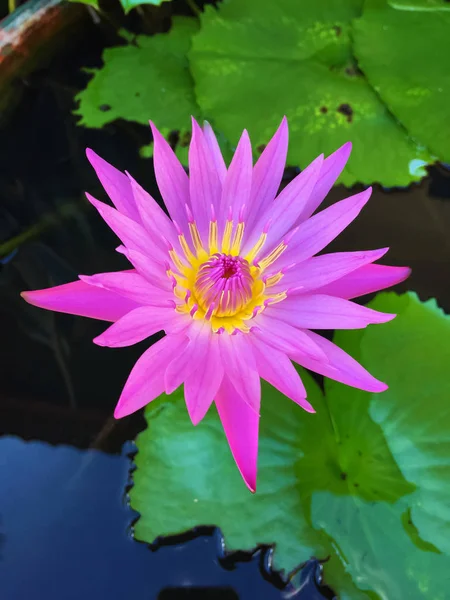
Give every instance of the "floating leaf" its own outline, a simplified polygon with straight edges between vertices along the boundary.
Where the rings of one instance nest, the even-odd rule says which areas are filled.
[[[165,2],[171,0],[119,0],[126,14],[132,9],[138,6],[147,4],[148,5],[158,6]],[[83,3],[92,6],[98,10],[99,8],[99,4],[98,0],[72,0],[70,1]]]
[[[173,28],[168,33],[151,36],[137,36],[135,45],[120,46],[106,49],[103,56],[104,66],[94,71],[86,89],[79,93],[77,97],[80,103],[76,113],[82,116],[80,124],[90,127],[100,127],[119,118],[146,124],[150,118],[156,122],[161,132],[167,136],[173,131],[177,131],[179,136],[179,146],[186,155],[191,128],[190,117],[200,115],[195,99],[192,79],[188,66],[187,56],[192,36],[198,30],[198,22],[194,19],[183,17],[173,17]]]
[[[377,376],[388,381],[391,387],[385,394],[370,394],[325,380],[325,397],[309,374],[301,372],[317,415],[310,415],[266,384],[263,389],[258,486],[255,496],[247,491],[236,469],[214,409],[196,429],[189,422],[181,391],[152,403],[145,409],[149,428],[139,435],[131,503],[141,515],[134,528],[137,539],[152,542],[157,536],[176,534],[200,524],[220,525],[228,549],[249,549],[260,543],[277,543],[274,558],[275,567],[289,570],[311,556],[331,559],[325,566],[325,581],[344,599],[360,600],[375,597],[445,600],[449,585],[448,526],[450,511],[448,486],[450,458],[448,404],[450,385],[447,372],[450,357],[449,322],[432,304],[421,304],[414,295],[381,294],[370,306],[399,314],[396,320],[382,327],[336,334],[336,342],[364,363]]]
[[[124,9],[125,13],[127,13],[134,8],[138,6],[147,4],[148,5],[159,6],[164,2],[171,1],[169,0],[120,0],[121,5]]]
[[[391,294],[381,296],[372,303],[373,308],[384,311],[401,311],[401,317],[389,324],[389,355],[385,350],[384,338],[376,328],[370,328],[361,341],[361,359],[364,364],[376,366],[381,377],[391,385],[388,391],[376,397],[372,403],[370,413],[372,417],[382,428],[391,451],[400,469],[407,480],[417,485],[417,491],[410,502],[412,519],[420,535],[442,551],[450,555],[450,421],[450,379],[447,371],[450,360],[450,319],[445,317],[433,299],[422,305],[415,296],[410,295],[399,298]],[[395,362],[389,359],[390,354],[396,356]]]
[[[361,0],[302,2],[300,8],[297,0],[274,2],[255,0],[230,0],[221,4],[218,9],[207,7],[201,17],[201,30],[194,37],[189,59],[196,84],[197,100],[205,116],[235,144],[242,128],[248,128],[255,146],[264,146],[283,115],[288,115],[290,127],[289,164],[304,167],[321,152],[330,153],[349,139],[354,143],[354,151],[341,180],[348,186],[358,181],[366,183],[378,181],[387,186],[404,185],[421,178],[426,173],[422,167],[430,161],[429,153],[410,139],[404,129],[395,120],[352,61],[350,39],[350,21],[361,12]]]
[[[444,2],[421,0],[397,0],[389,5],[383,0],[373,0],[366,3],[362,17],[354,22],[354,50],[360,66],[380,97],[412,136],[425,145],[442,161],[450,162],[450,71],[448,67],[448,58],[450,54],[450,4]]]
[[[436,10],[448,11],[450,10],[450,6],[447,0],[388,0],[389,5],[396,9],[408,11],[420,10],[421,11],[427,10],[438,11]]]

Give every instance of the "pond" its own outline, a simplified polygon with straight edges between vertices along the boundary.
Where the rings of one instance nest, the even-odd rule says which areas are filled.
[[[102,200],[106,197],[84,155],[89,146],[118,168],[128,171],[160,202],[151,159],[140,156],[139,148],[150,142],[150,133],[145,126],[118,119],[98,130],[81,127],[72,113],[75,93],[84,88],[89,77],[81,68],[100,66],[103,48],[117,44],[116,30],[84,15],[77,24],[75,37],[47,62],[17,80],[17,96],[3,116],[0,131],[0,327],[2,344],[0,358],[0,568],[1,594],[6,600],[98,598],[117,599],[130,595],[167,600],[190,598],[218,600],[296,598],[308,600],[337,597],[327,583],[327,566],[312,558],[289,582],[272,565],[271,551],[266,545],[252,552],[228,552],[216,523],[198,523],[199,528],[184,535],[157,539],[151,546],[133,539],[133,527],[138,515],[129,505],[136,437],[147,426],[141,411],[121,420],[113,419],[113,409],[132,366],[149,344],[149,339],[134,346],[109,351],[90,342],[105,329],[101,322],[40,310],[25,303],[19,295],[22,290],[45,288],[74,280],[78,275],[127,269],[126,257],[114,252],[118,240],[83,197],[85,189]],[[447,314],[450,310],[450,167],[439,163],[429,167],[426,178],[405,188],[386,189],[375,183],[373,196],[361,216],[328,247],[332,253],[389,246],[389,264],[411,266],[413,275],[394,289],[398,292],[414,290],[422,301],[433,298]],[[326,207],[350,194],[340,184],[327,195]],[[125,21],[130,30],[142,28],[135,12]],[[144,13],[145,33],[152,33],[151,9]],[[291,180],[299,170],[286,169],[284,184]],[[184,5],[180,12],[187,15],[190,9]],[[364,188],[357,184],[352,193]]]

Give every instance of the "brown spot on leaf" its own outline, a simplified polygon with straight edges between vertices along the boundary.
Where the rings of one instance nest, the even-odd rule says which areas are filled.
[[[345,481],[347,478],[347,473],[345,472],[341,472],[340,477],[341,479]]]
[[[326,106],[322,106],[321,108],[320,106],[320,112],[324,114],[326,114],[328,112],[328,108]]]
[[[98,107],[100,111],[105,112],[111,110],[111,106],[107,104],[103,104]]]
[[[352,107],[348,104],[346,103],[342,103],[337,109],[337,111],[347,117],[347,121],[351,124],[353,117],[353,111]]]

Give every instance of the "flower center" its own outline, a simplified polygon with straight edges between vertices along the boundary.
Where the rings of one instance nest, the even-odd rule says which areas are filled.
[[[238,256],[216,253],[199,267],[194,286],[194,293],[200,307],[206,311],[217,317],[233,316],[245,307],[252,298],[253,279],[248,261]]]
[[[267,270],[286,249],[288,241],[284,240],[265,256],[261,252],[267,237],[267,227],[263,228],[261,235],[252,248],[241,256],[241,248],[245,225],[241,209],[237,224],[228,216],[222,236],[219,236],[218,225],[213,208],[209,225],[209,234],[206,239],[202,238],[188,206],[186,207],[191,243],[189,244],[183,232],[178,227],[178,237],[182,254],[178,254],[169,242],[168,251],[171,263],[167,264],[167,274],[172,282],[177,311],[189,315],[192,319],[208,321],[213,332],[231,334],[238,330],[245,333],[251,330],[251,320],[271,304],[282,301],[287,295],[287,291],[273,291],[272,287],[282,279],[283,273],[267,274]]]

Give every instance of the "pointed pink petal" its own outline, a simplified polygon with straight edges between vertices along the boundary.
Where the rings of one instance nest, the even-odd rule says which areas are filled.
[[[154,143],[154,158],[153,156],[155,174],[159,190],[172,220],[176,221],[186,235],[189,231],[187,225],[187,220],[185,206],[190,206],[189,189],[189,179],[184,169],[168,143],[161,134],[153,123],[150,121]]]
[[[139,304],[105,289],[97,288],[78,280],[70,283],[40,290],[22,292],[21,296],[30,304],[44,309],[102,320],[114,322],[133,310],[139,307]]]
[[[204,136],[217,171],[218,176],[221,183],[223,184],[227,170],[226,165],[221,152],[217,139],[211,126],[206,120],[203,127]]]
[[[187,376],[184,388],[186,404],[192,422],[195,426],[202,420],[208,410],[214,399],[223,379],[224,374],[219,347],[219,335],[213,334],[209,333],[206,337],[208,341],[208,348],[204,359],[201,363],[197,363],[197,368]]]
[[[139,359],[134,366],[126,383],[114,412],[114,417],[117,419],[127,416],[138,410],[153,400],[164,392],[164,373],[168,361],[184,349],[188,342],[188,338],[181,334],[175,335],[168,335],[148,349]]]
[[[248,132],[244,130],[240,139],[224,181],[219,213],[221,226],[224,226],[226,220],[229,214],[230,207],[232,218],[235,224],[238,222],[239,213],[244,206],[248,209],[252,184],[252,171],[253,167],[252,156],[252,151]]]
[[[259,414],[250,407],[237,392],[228,378],[224,377],[220,388],[216,395],[215,401],[222,424],[233,456],[239,470],[247,486],[252,492],[256,491],[257,460],[258,446]]]
[[[169,279],[166,272],[166,267],[156,262],[147,256],[135,250],[130,250],[123,246],[119,246],[116,251],[124,255],[130,262],[139,274],[147,280],[150,284],[163,290],[170,291],[172,290],[172,283]]]
[[[269,206],[265,213],[260,216],[245,243],[244,252],[250,250],[258,239],[266,224],[270,222],[265,250],[266,252],[279,242],[284,234],[291,229],[315,185],[319,177],[323,160],[323,155],[320,155],[289,184]]]
[[[156,245],[150,238],[147,231],[140,225],[115,209],[93,198],[90,194],[86,193],[86,196],[90,203],[94,206],[105,221],[127,248],[136,250],[153,257],[161,262],[167,260],[168,254]]]
[[[271,313],[277,318],[301,329],[353,329],[364,328],[370,324],[384,323],[393,319],[397,315],[383,313],[338,297],[319,294],[306,294],[289,298],[271,307]]]
[[[135,221],[140,222],[140,217],[133,196],[128,179],[125,175],[99,156],[92,149],[86,149],[86,154],[88,159],[95,171],[106,192],[118,211]]]
[[[349,252],[342,252],[322,255],[308,259],[287,269],[280,282],[270,289],[270,293],[288,289],[296,288],[289,292],[290,297],[294,295],[303,294],[311,290],[316,290],[362,267],[379,259],[387,253],[388,247],[371,251]],[[322,293],[321,290],[316,293]]]
[[[148,192],[147,192],[127,173],[134,198],[134,199],[144,226],[153,237],[154,240],[164,251],[165,245],[161,236],[163,236],[175,246],[178,242],[178,237],[173,223]]]
[[[341,297],[341,298],[350,299],[381,290],[397,284],[408,278],[411,272],[410,267],[400,267],[371,264],[362,267],[347,275],[317,290],[317,292]]]
[[[174,309],[164,309],[148,306],[142,306],[128,313],[117,321],[104,332],[93,340],[98,346],[119,347],[123,347],[135,344],[160,331],[164,330],[168,324],[178,316]]]
[[[219,336],[219,345],[224,369],[228,377],[243,399],[254,411],[258,412],[260,407],[261,392],[260,379],[257,369],[252,347],[246,338],[245,334],[240,333],[236,335],[223,334]]]
[[[350,386],[370,392],[381,392],[386,390],[388,386],[374,377],[356,361],[340,348],[323,337],[312,332],[308,332],[308,336],[326,352],[328,359],[328,363],[324,363],[314,360],[299,353],[290,354],[290,358],[307,369]]]
[[[299,330],[284,320],[277,318],[273,310],[274,307],[268,307],[263,314],[259,315],[253,320],[255,327],[252,332],[256,337],[271,346],[287,354],[297,351],[308,355],[315,359],[326,361],[326,357],[321,348],[314,343],[305,332]]]
[[[286,354],[275,349],[267,345],[253,336],[252,343],[258,370],[261,377],[282,393],[307,411],[313,413],[316,411],[306,399],[307,394],[303,384],[299,375],[292,363]]]
[[[211,155],[202,130],[196,121],[192,118],[192,137],[189,149],[189,184],[192,212],[203,240],[208,239],[209,223],[211,216],[211,205],[213,205],[217,215],[219,210],[221,193],[221,184]]]
[[[194,370],[205,361],[208,350],[209,342],[209,338],[207,330],[208,324],[203,321],[191,321],[190,325],[185,332],[189,339],[189,343],[183,352],[173,359],[169,361],[165,374],[165,390],[167,394],[170,394],[179,387]]]
[[[147,280],[137,273],[133,272],[122,271],[122,272],[101,273],[90,276],[79,275],[80,279],[87,284],[105,289],[130,299],[142,305],[166,307],[174,307],[173,294],[150,285]]]
[[[248,217],[246,221],[249,231],[251,229],[258,218],[268,207],[275,197],[280,186],[285,167],[288,144],[288,127],[286,117],[283,117],[280,126],[260,156],[254,167],[253,174],[251,196]]]
[[[300,262],[311,257],[320,251],[338,236],[358,215],[371,196],[372,187],[364,191],[334,204],[304,222],[288,243],[288,248],[274,264],[277,269],[295,262]]]
[[[297,220],[296,225],[310,217],[319,206],[325,198],[344,168],[347,162],[351,152],[352,146],[351,142],[348,142],[325,159],[321,172],[320,178],[317,183],[304,206],[302,211]]]

